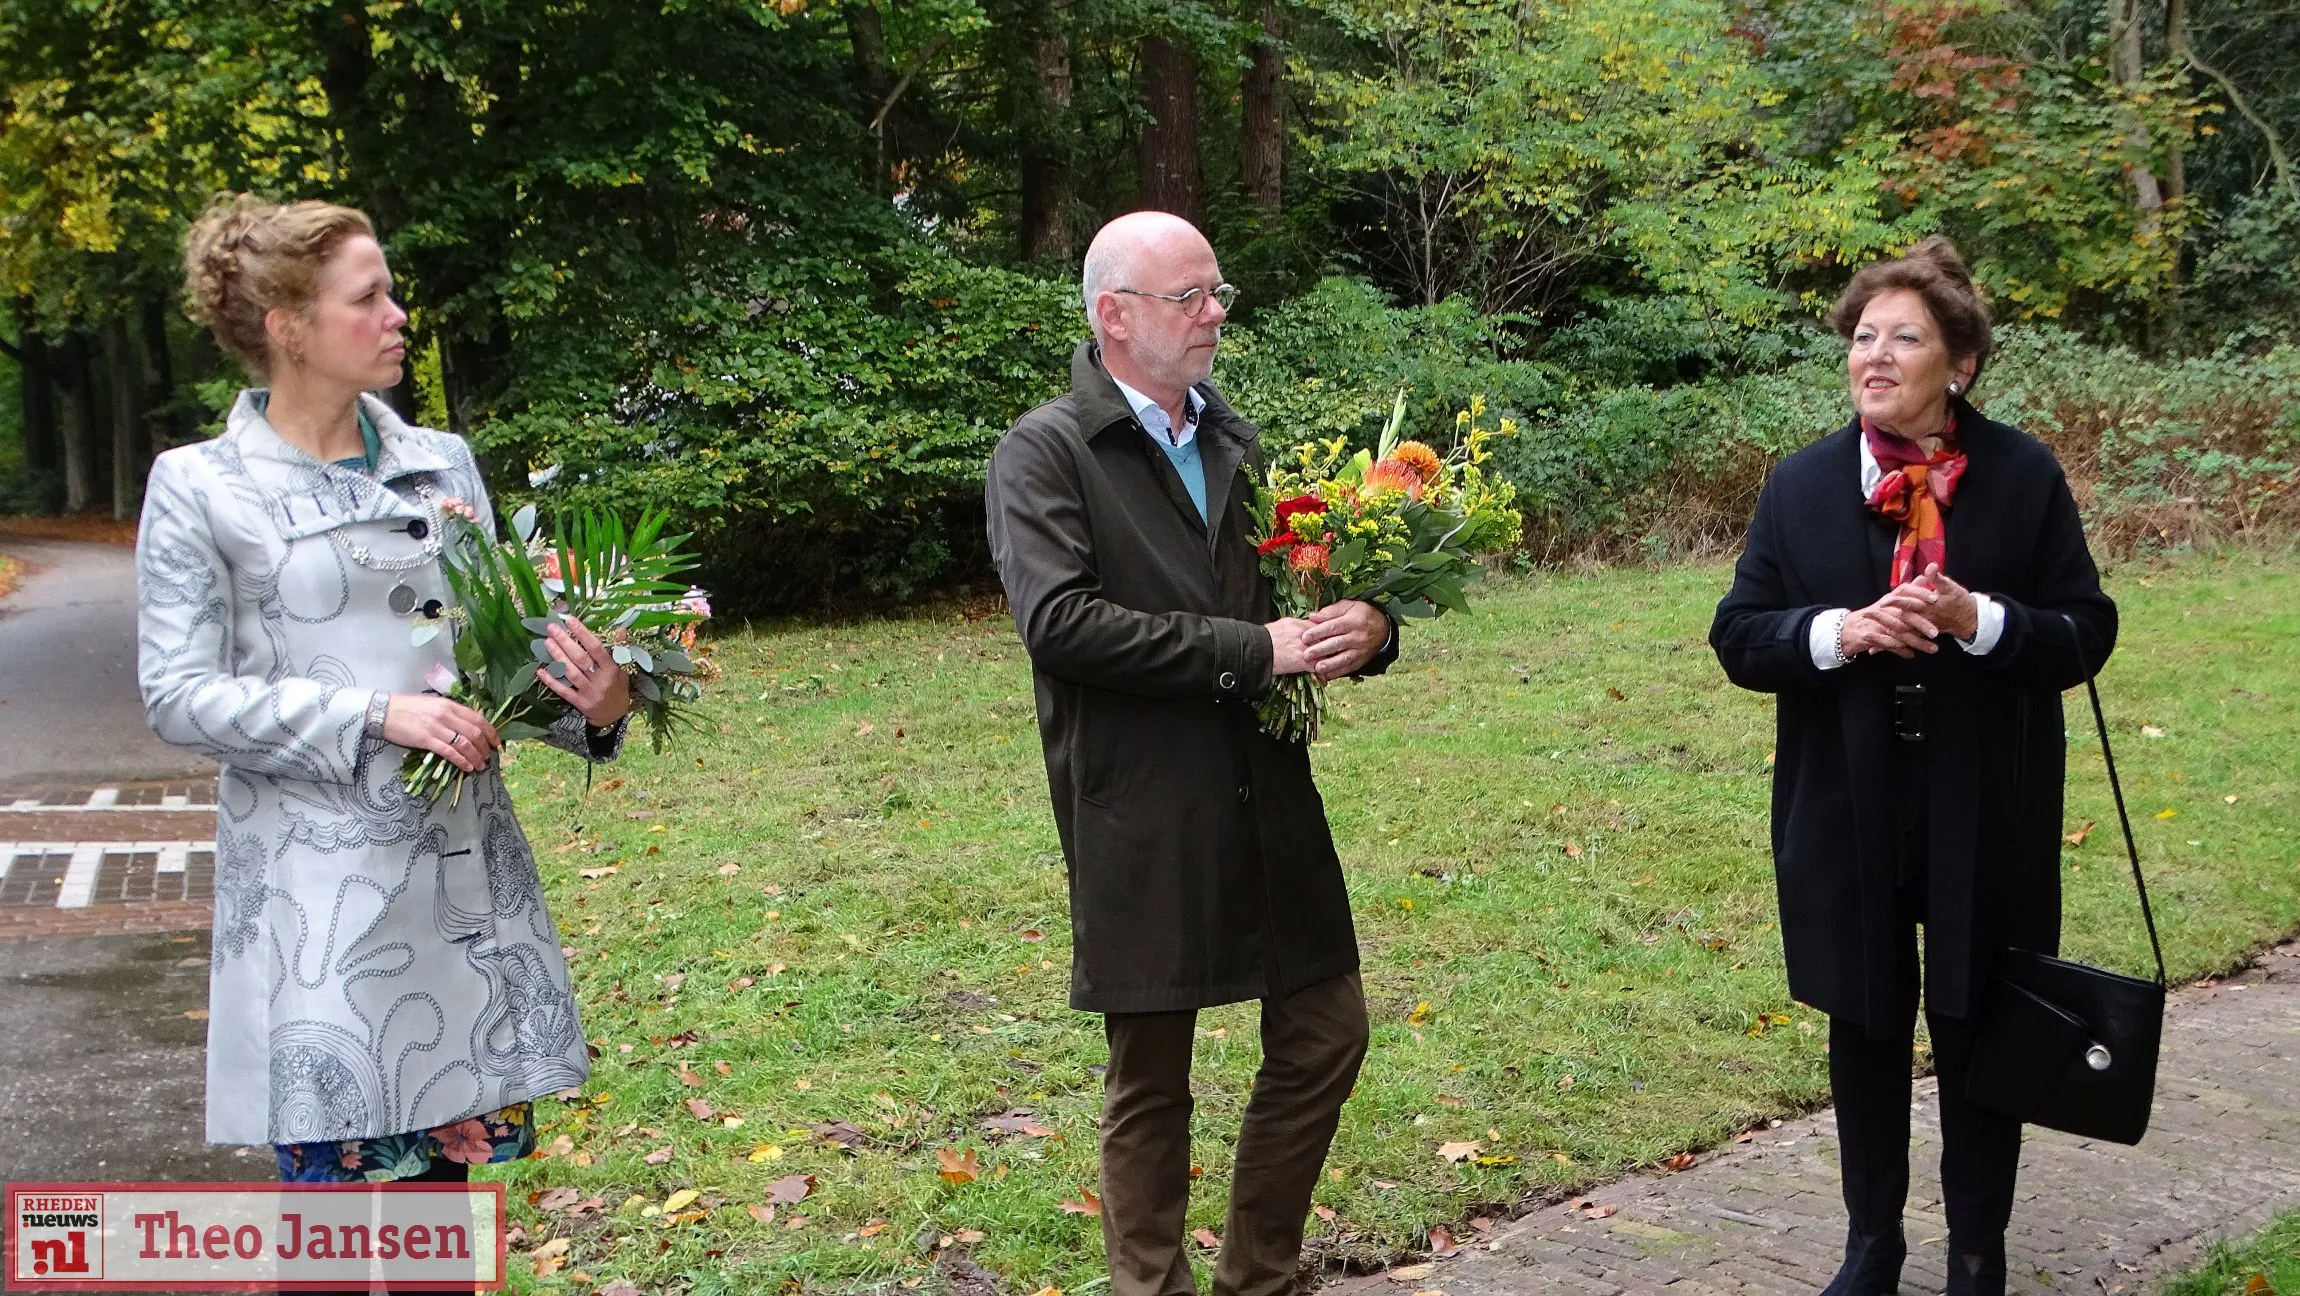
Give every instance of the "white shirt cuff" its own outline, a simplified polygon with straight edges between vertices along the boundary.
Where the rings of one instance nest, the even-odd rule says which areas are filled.
[[[1833,670],[1844,664],[1839,660],[1838,647],[1841,629],[1850,612],[1842,608],[1824,611],[1815,617],[1809,628],[1808,645],[1809,653],[1816,668],[1824,671]],[[1999,627],[2001,631],[2001,609]]]
[[[1978,656],[1988,654],[1996,647],[2002,636],[2006,619],[2004,606],[1987,595],[1977,593],[1973,595],[1977,608],[1977,629],[1971,640],[1957,639],[1958,646],[1968,654]]]

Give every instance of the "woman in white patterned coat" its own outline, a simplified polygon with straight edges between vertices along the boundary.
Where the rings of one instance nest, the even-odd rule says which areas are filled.
[[[589,1062],[559,938],[495,761],[500,739],[479,713],[427,690],[426,673],[450,662],[447,634],[416,646],[413,632],[450,602],[438,557],[449,509],[493,527],[480,474],[460,437],[407,425],[369,392],[398,382],[405,352],[387,264],[364,215],[316,201],[277,206],[243,198],[222,200],[193,228],[186,251],[188,309],[269,386],[241,392],[220,438],[160,455],[148,481],[138,549],[141,689],[156,733],[221,763],[208,1063],[207,1136],[212,1142],[275,1144],[283,1178],[301,1180],[465,1179],[470,1165],[520,1156],[534,1145],[527,1101],[583,1083]],[[569,682],[542,677],[576,707],[550,741],[597,760],[618,752],[629,706],[627,679],[588,630],[550,632]],[[460,799],[423,803],[403,792],[398,770],[406,749],[433,750],[469,774]]]

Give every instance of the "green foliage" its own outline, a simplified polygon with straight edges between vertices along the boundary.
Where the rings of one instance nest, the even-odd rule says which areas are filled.
[[[1863,260],[1896,237],[1877,212],[1879,149],[1855,149],[1826,164],[1787,159],[1779,91],[1713,0],[1591,0],[1511,4],[1424,0],[1403,4],[1329,0],[1320,10],[1361,52],[1336,67],[1302,69],[1319,105],[1319,129],[1302,141],[1315,166],[1374,205],[1379,234],[1368,235],[1391,274],[1424,304],[1467,292],[1489,310],[1542,309],[1567,299],[1606,262],[1618,262],[1646,290],[1682,297],[1703,313],[1748,323],[1776,319],[1794,303],[1781,278],[1797,269]]]
[[[952,562],[953,514],[978,504],[982,469],[999,435],[1024,410],[1067,389],[1067,360],[1082,327],[1073,286],[963,262],[930,240],[915,236],[834,258],[787,243],[738,249],[663,302],[621,347],[596,346],[518,388],[519,411],[480,429],[477,444],[509,465],[562,468],[551,489],[574,504],[662,507],[702,533],[713,588],[768,607],[843,589],[900,597]]]
[[[1528,359],[1513,319],[1483,315],[1465,298],[1452,298],[1430,306],[1394,307],[1376,288],[1361,279],[1327,278],[1291,301],[1253,313],[1248,324],[1225,331],[1215,379],[1237,410],[1263,427],[1266,446],[1280,454],[1305,441],[1342,436],[1359,446],[1372,446],[1401,388],[1409,393],[1404,435],[1442,446],[1451,444],[1456,413],[1483,397],[1501,413],[1520,418],[1554,400],[1561,386],[1549,367]]]

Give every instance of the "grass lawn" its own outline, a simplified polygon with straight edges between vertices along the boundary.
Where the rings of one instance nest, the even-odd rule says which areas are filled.
[[[596,1070],[578,1102],[537,1107],[549,1157],[510,1170],[527,1250],[552,1237],[543,1289],[583,1290],[583,1280],[754,1291],[791,1281],[832,1289],[933,1276],[934,1246],[957,1247],[1012,1291],[1093,1289],[1101,1278],[1098,1222],[1079,1211],[1095,1181],[1100,1019],[1066,1009],[1069,927],[1024,658],[1008,620],[951,617],[759,629],[724,641],[713,736],[597,771],[529,745],[510,772],[574,960]],[[1342,717],[1314,753],[1354,898],[1375,1038],[1311,1221],[1322,1252],[1375,1260],[1420,1245],[1430,1224],[1454,1224],[1716,1142],[1824,1098],[1823,1020],[1785,997],[1766,842],[1771,702],[1727,685],[1703,640],[1726,568],[1705,565],[1495,583],[1470,617],[1415,625],[1389,677],[1335,690]],[[2221,970],[2300,922],[2290,826],[2300,806],[2300,564],[2287,555],[2235,554],[2118,571],[2125,641],[2103,680],[2174,975]],[[2072,700],[2070,829],[2102,821],[2066,859],[2067,946],[2077,955],[2138,972],[2147,953],[2080,692]],[[1201,1014],[1195,1228],[1221,1229],[1229,1149],[1258,1052],[1251,1004]],[[762,1222],[774,1184],[811,1175],[811,1190]],[[530,1193],[575,1188],[578,1211],[525,1205]],[[1441,1159],[1446,1142],[1476,1142],[1469,1159]]]
[[[2164,1296],[2300,1296],[2300,1210],[2281,1217],[2261,1233],[2245,1241],[2216,1245],[2197,1268],[2167,1281],[2162,1288]]]

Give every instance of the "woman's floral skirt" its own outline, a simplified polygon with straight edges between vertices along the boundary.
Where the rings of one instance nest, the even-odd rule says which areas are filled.
[[[378,1182],[408,1178],[428,1172],[438,1158],[471,1166],[516,1160],[534,1153],[536,1142],[529,1103],[524,1102],[436,1129],[354,1140],[274,1145],[282,1182]]]

